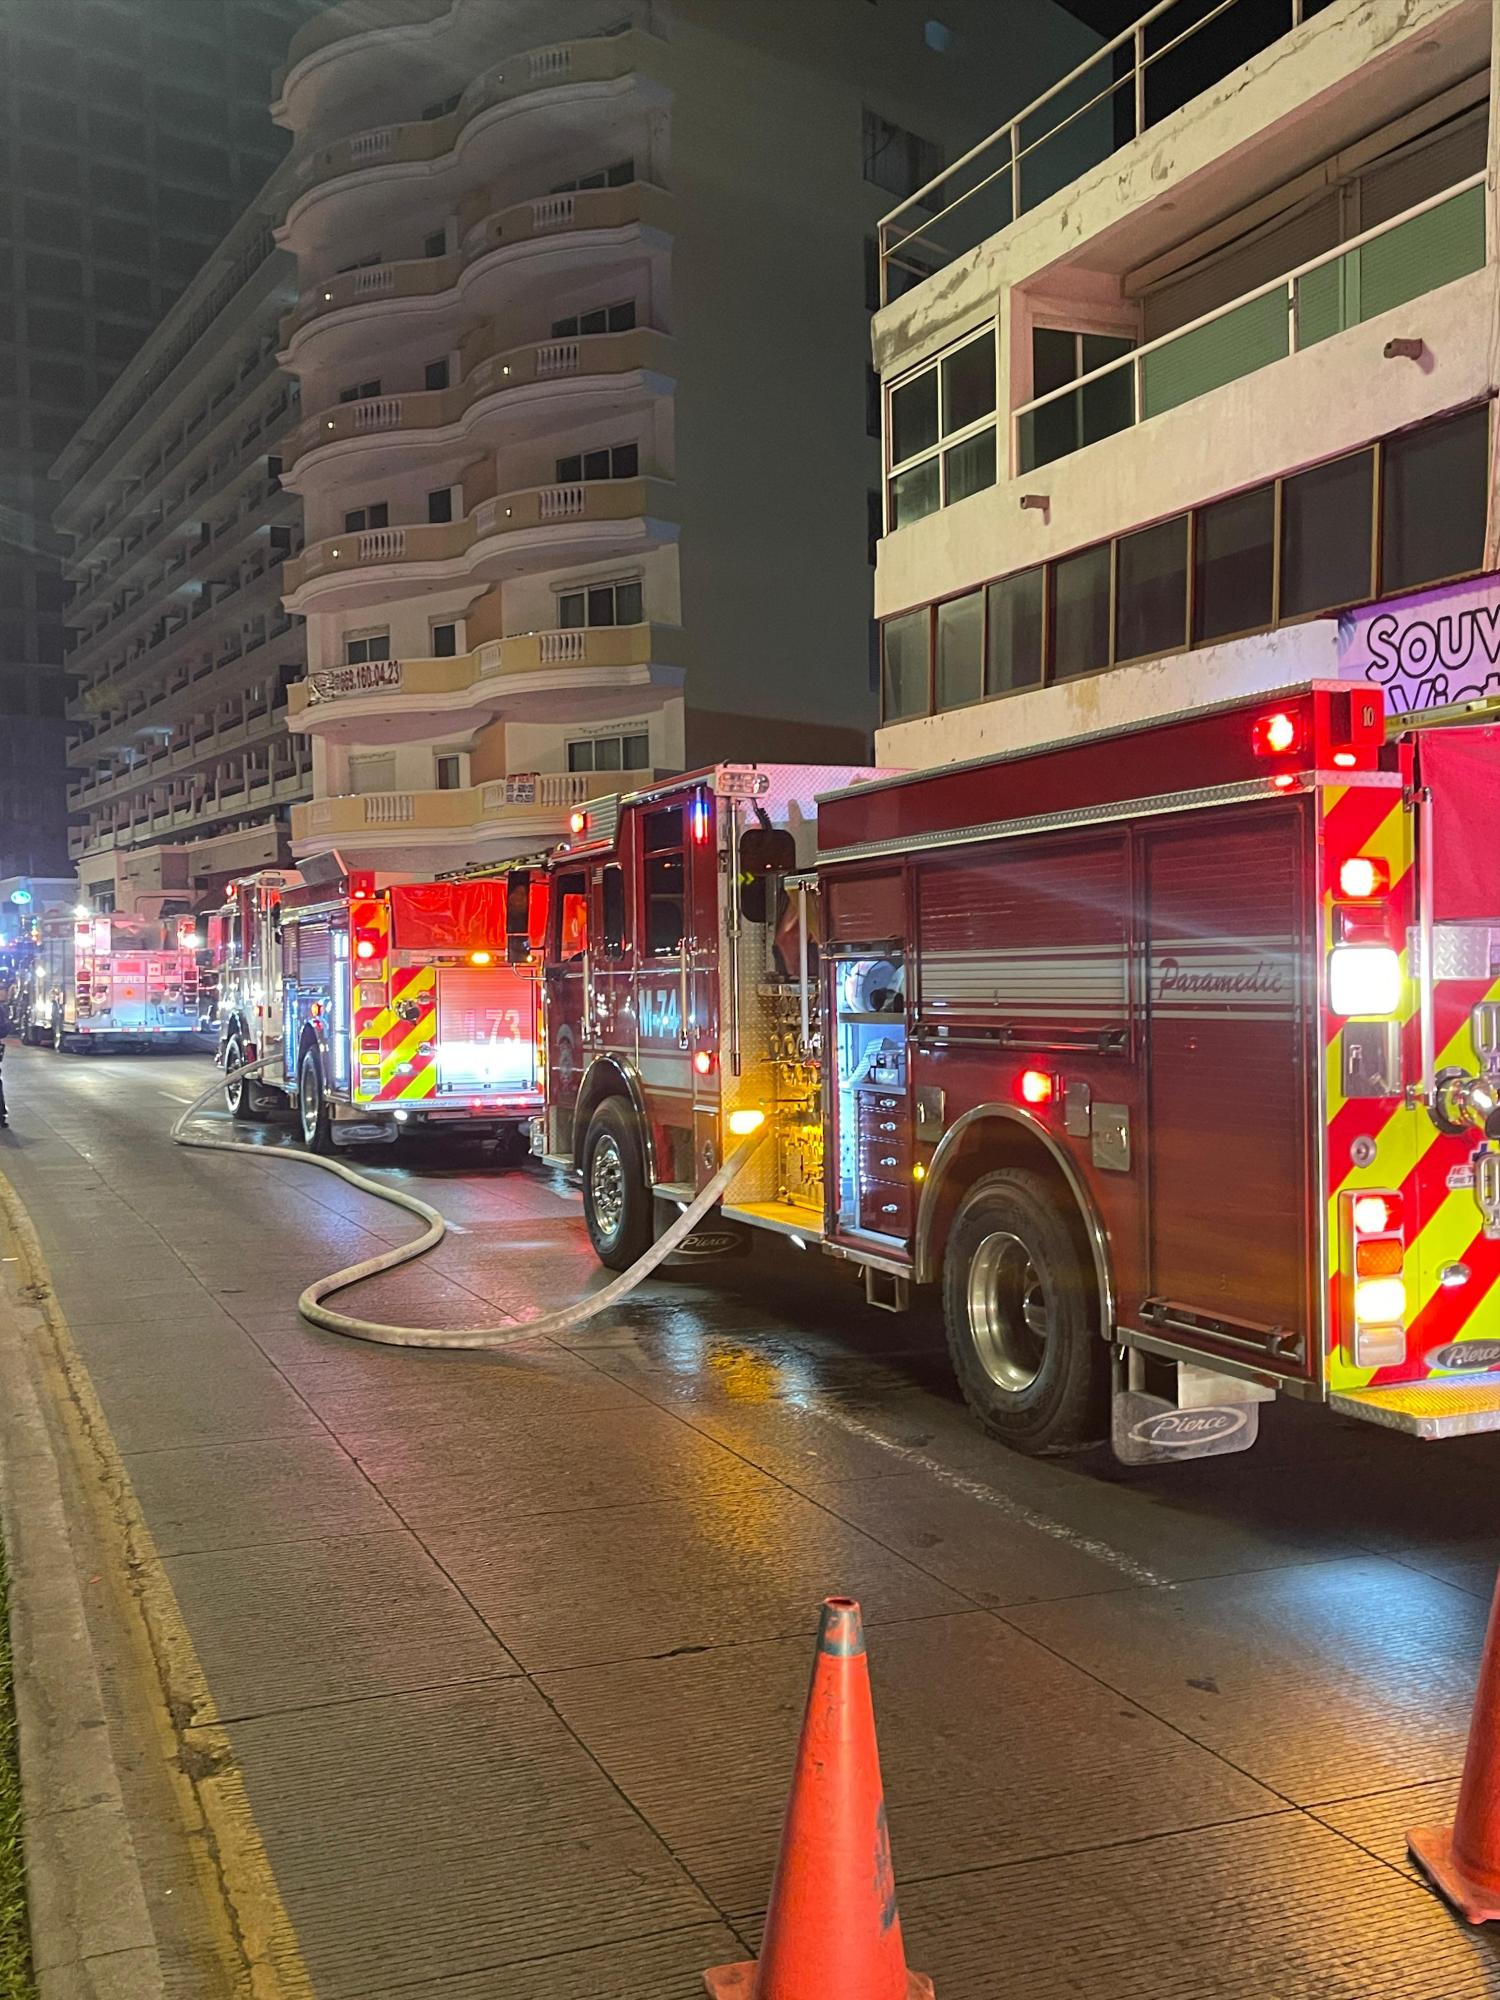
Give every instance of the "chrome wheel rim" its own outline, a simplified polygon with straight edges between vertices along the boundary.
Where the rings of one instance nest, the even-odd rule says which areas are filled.
[[[306,1143],[311,1144],[316,1136],[319,1108],[319,1087],[315,1061],[310,1057],[305,1060],[302,1068],[299,1089],[299,1108],[302,1133]]]
[[[239,1109],[246,1087],[246,1079],[240,1078],[225,1083],[226,1102],[232,1112]],[[240,1044],[232,1041],[226,1052],[225,1065],[226,1071],[232,1071],[239,1066],[243,1060]]]
[[[976,1351],[987,1376],[998,1387],[1013,1394],[1034,1384],[1044,1362],[1050,1329],[1051,1307],[1047,1288],[1024,1241],[1011,1232],[997,1231],[984,1238],[975,1253],[968,1277],[968,1317]]]
[[[611,1238],[618,1232],[624,1215],[626,1195],[626,1184],[624,1166],[617,1143],[612,1136],[606,1135],[600,1139],[593,1152],[590,1167],[590,1198],[596,1222],[602,1234]]]

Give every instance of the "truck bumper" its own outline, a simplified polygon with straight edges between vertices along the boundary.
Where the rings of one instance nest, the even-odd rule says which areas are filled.
[[[1328,1405],[1335,1413],[1395,1429],[1423,1439],[1439,1439],[1500,1430],[1500,1377],[1475,1375],[1379,1389],[1332,1393]]]

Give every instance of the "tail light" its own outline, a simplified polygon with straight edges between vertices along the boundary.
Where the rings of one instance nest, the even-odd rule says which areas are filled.
[[[1390,871],[1387,863],[1378,857],[1356,855],[1346,859],[1341,863],[1338,873],[1338,889],[1341,896],[1354,900],[1367,900],[1387,892],[1390,885]]]
[[[1349,1288],[1349,1315],[1348,1344],[1355,1366],[1367,1367],[1393,1366],[1405,1361],[1407,1294],[1404,1278],[1404,1205],[1400,1193],[1362,1190],[1345,1199],[1346,1266]]]
[[[1056,1095],[1056,1081],[1048,1072],[1028,1068],[1021,1073],[1016,1088],[1021,1101],[1029,1106],[1038,1107],[1051,1103]]]
[[[1257,756],[1282,756],[1292,754],[1301,747],[1302,731],[1298,717],[1288,711],[1280,710],[1258,717],[1252,725],[1252,748]]]

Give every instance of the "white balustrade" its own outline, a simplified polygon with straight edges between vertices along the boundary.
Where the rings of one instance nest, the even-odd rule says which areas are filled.
[[[546,521],[580,517],[586,512],[587,494],[585,486],[581,483],[541,488],[539,510],[541,520]]]
[[[586,656],[586,636],[584,630],[571,630],[545,631],[540,634],[540,660],[543,665],[582,662]]]
[[[402,418],[402,400],[396,397],[384,397],[357,402],[354,406],[354,424],[357,431],[381,431],[400,426]]]
[[[406,531],[404,527],[365,530],[359,537],[358,556],[360,563],[370,563],[398,560],[404,557],[406,549]]]
[[[577,372],[580,366],[581,350],[577,339],[550,342],[539,345],[536,351],[536,372],[539,377],[552,377]]]
[[[568,44],[531,52],[528,59],[531,79],[535,81],[554,80],[567,74],[571,67],[572,49]]]
[[[354,296],[358,298],[386,295],[394,290],[396,278],[394,265],[382,264],[364,268],[354,273],[353,290]]]
[[[383,128],[378,130],[358,135],[349,141],[349,155],[352,162],[362,165],[389,156],[393,146],[394,128]]]
[[[542,231],[571,226],[575,215],[575,197],[571,192],[536,198],[531,204],[533,231]]]
[[[411,793],[374,793],[363,796],[365,825],[396,825],[410,823],[415,815],[415,800]]]

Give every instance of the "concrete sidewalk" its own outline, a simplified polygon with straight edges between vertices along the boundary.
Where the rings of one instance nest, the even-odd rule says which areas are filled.
[[[1493,1441],[1434,1449],[1278,1409],[1255,1455],[1127,1479],[1011,1457],[974,1431],[921,1324],[868,1312],[838,1269],[788,1250],[650,1287],[576,1336],[487,1358],[354,1347],[300,1323],[293,1300],[309,1279],[408,1232],[407,1220],[309,1168],[174,1150],[165,1128],[207,1073],[190,1062],[70,1061],[22,1051],[0,1165],[25,1201],[153,1548],[151,1582],[180,1614],[188,1655],[171,1664],[186,1763],[212,1768],[222,1738],[284,1909],[310,1989],[324,2000],[690,2000],[707,1965],[754,1953],[823,1595],[855,1594],[865,1606],[908,1953],[949,2000],[1061,1995],[1456,2000],[1500,1992],[1500,1946],[1459,1926],[1406,1868],[1400,1829],[1450,1808],[1499,1540]],[[421,1191],[462,1227],[424,1267],[368,1286],[360,1310],[460,1327],[569,1298],[597,1280],[571,1192],[538,1173],[478,1174],[461,1165],[420,1176]],[[260,1941],[268,1981],[295,1992],[302,1970]]]

